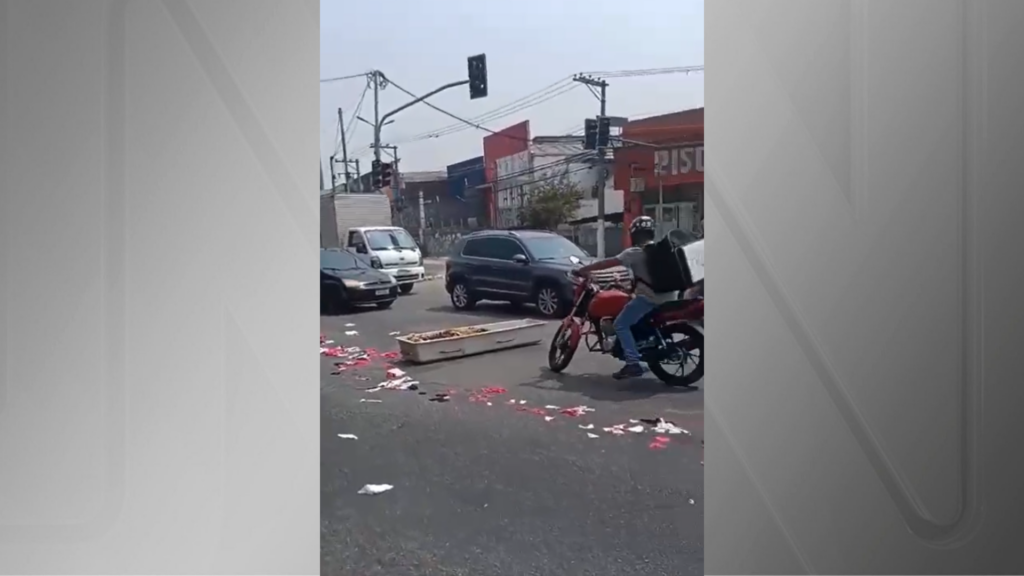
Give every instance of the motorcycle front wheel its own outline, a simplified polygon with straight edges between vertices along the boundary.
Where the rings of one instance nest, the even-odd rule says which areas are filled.
[[[672,386],[690,387],[703,378],[704,366],[704,337],[702,331],[687,323],[680,323],[662,329],[662,334],[666,341],[666,347],[651,352],[646,361],[651,372],[665,384]],[[693,367],[690,371],[686,371],[687,367]]]
[[[559,373],[563,371],[570,363],[578,346],[578,341],[575,347],[571,342],[571,330],[568,324],[561,324],[551,341],[548,354],[548,364],[549,368],[552,372]]]

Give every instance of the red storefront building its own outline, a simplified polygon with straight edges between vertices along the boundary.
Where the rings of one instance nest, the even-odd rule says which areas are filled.
[[[528,120],[492,133],[484,137],[482,142],[485,177],[487,185],[485,207],[489,220],[489,225],[494,226],[499,221],[498,212],[497,192],[501,185],[498,181],[497,172],[497,160],[528,150],[530,142],[530,125]]]
[[[696,231],[703,220],[704,208],[704,145],[703,108],[691,110],[633,121],[625,125],[621,134],[625,144],[615,151],[615,188],[624,192],[624,243],[628,246],[628,227],[633,219],[641,215],[652,216],[659,224],[659,233],[678,228]]]

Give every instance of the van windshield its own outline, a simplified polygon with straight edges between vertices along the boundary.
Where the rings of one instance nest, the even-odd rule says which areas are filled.
[[[403,229],[397,228],[395,229],[369,230],[364,233],[370,250],[403,249],[416,250],[417,244],[408,232]]]

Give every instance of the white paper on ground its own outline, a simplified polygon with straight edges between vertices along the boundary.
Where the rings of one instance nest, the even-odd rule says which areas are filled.
[[[358,491],[358,494],[363,495],[377,495],[390,490],[393,489],[393,486],[388,484],[368,484]]]
[[[338,438],[345,439],[358,440],[357,436],[353,434],[338,434]]]

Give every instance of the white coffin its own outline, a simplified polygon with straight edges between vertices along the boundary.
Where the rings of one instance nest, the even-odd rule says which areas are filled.
[[[691,274],[692,280],[695,283],[704,280],[704,239],[698,241],[687,245],[683,248]]]
[[[421,342],[409,341],[409,335],[397,337],[401,354],[405,360],[419,364],[457,358],[506,349],[538,344],[546,338],[545,322],[529,319],[521,319],[494,323],[469,326],[460,328],[481,328],[487,331],[478,334]]]

